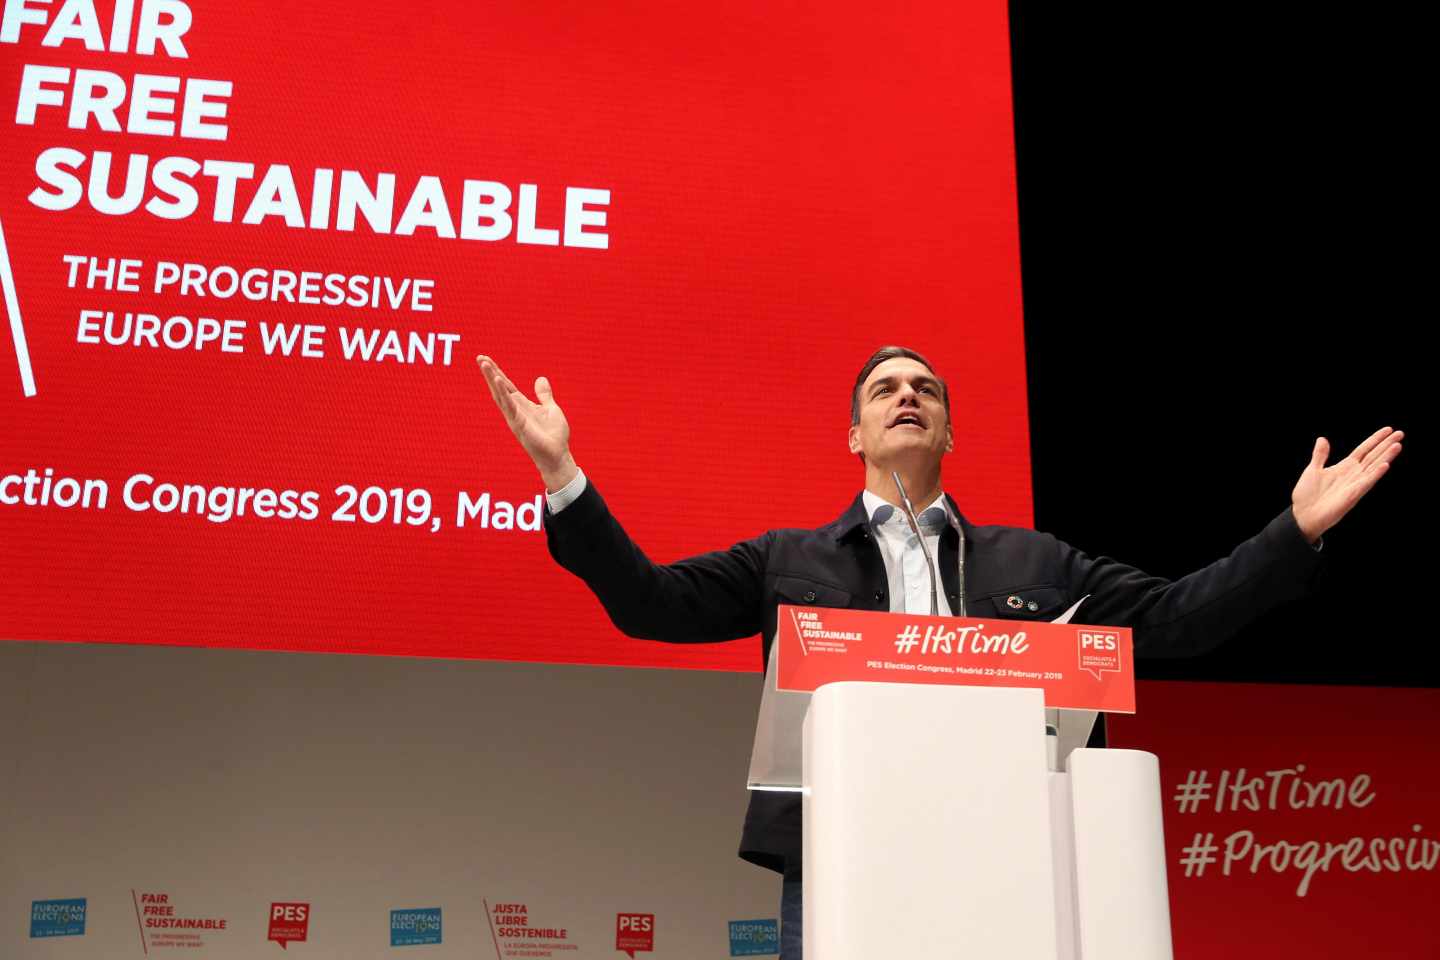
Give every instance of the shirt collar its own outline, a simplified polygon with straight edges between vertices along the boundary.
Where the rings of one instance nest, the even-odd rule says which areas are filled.
[[[893,525],[908,529],[908,523],[902,510],[894,507],[882,498],[867,489],[861,495],[865,513],[871,523],[875,525],[877,511],[884,509],[883,519],[880,525]],[[939,507],[948,513],[948,505],[942,491],[930,503],[915,511],[917,517],[932,507]]]
[[[841,516],[828,527],[837,541],[847,541],[861,532],[869,530],[868,513],[863,492],[855,497],[850,505]],[[965,534],[965,540],[968,551],[973,542],[974,529],[957,507],[953,500],[947,497],[950,514],[958,523]]]

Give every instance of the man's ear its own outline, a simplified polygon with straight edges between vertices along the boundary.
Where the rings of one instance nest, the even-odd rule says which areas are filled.
[[[860,428],[858,424],[850,427],[848,433],[848,448],[851,453],[863,456],[860,438]]]
[[[947,421],[946,432],[946,441],[945,452],[948,453],[953,452],[954,447],[953,432],[950,424]]]

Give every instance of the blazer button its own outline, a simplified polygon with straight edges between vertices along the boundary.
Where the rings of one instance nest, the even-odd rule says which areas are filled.
[[[883,590],[877,590],[874,595],[875,602],[882,602],[885,598],[885,594]]]
[[[807,603],[810,603],[816,601],[817,594],[813,591],[807,591],[802,599]]]

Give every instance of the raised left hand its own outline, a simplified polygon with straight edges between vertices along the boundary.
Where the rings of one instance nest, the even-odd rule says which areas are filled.
[[[1298,526],[1308,542],[1313,544],[1342,518],[1377,482],[1401,451],[1402,432],[1384,426],[1360,444],[1349,456],[1329,467],[1325,465],[1330,453],[1329,441],[1323,437],[1317,439],[1312,457],[1292,492],[1293,512]]]

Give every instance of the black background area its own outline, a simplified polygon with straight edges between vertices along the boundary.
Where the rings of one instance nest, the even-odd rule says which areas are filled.
[[[1325,540],[1327,567],[1312,597],[1267,616],[1207,657],[1140,663],[1146,678],[1440,686],[1435,660],[1434,472],[1430,461],[1433,304],[1421,289],[1422,251],[1434,249],[1411,168],[1422,111],[1408,65],[1422,62],[1405,48],[1417,31],[1372,11],[1338,15],[1258,11],[1252,6],[1057,5],[1018,0],[1010,3],[1036,525],[1093,555],[1109,555],[1163,577],[1177,577],[1226,554],[1284,508],[1317,435],[1330,437],[1336,460],[1381,425],[1406,430],[1405,451],[1373,492]]]

